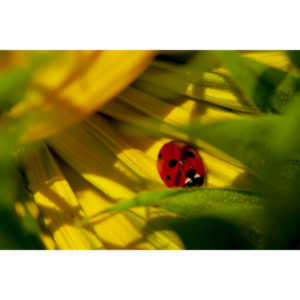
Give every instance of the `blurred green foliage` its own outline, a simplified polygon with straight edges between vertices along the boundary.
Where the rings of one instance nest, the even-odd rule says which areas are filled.
[[[300,78],[290,72],[286,72],[276,68],[268,66],[264,64],[242,56],[232,51],[215,51],[216,55],[224,65],[230,72],[234,81],[235,81],[237,86],[244,94],[250,102],[254,102],[261,112],[266,112],[277,113],[283,110],[285,107],[299,90],[300,86]]]
[[[45,52],[27,51],[28,62],[25,66],[19,67],[14,67],[3,70],[0,74],[0,112],[4,112],[7,111],[22,99],[28,88],[30,84],[31,78],[34,73],[37,69],[42,67],[46,65],[52,59],[56,57],[57,53],[55,52]],[[9,51],[5,51],[0,57],[0,61],[5,60],[7,55],[9,55]]]
[[[20,167],[17,156],[19,145],[18,141],[20,136],[26,129],[29,121],[29,117],[12,120],[2,115],[0,119],[0,183],[0,249],[45,249],[39,238],[39,230],[35,220],[34,220],[27,210],[24,218],[19,217],[16,213],[15,208],[15,202],[26,203],[28,196],[24,180],[20,172]],[[33,59],[31,64],[23,68],[14,68],[3,71],[0,75],[0,109],[2,113],[6,111],[23,98],[29,84],[33,72],[40,63],[40,59]],[[9,53],[6,52],[0,56],[0,60],[5,58]]]
[[[6,122],[6,124],[1,126],[0,135],[1,142],[0,153],[0,183],[1,181],[0,190],[0,249],[43,249],[43,246],[38,236],[38,226],[27,210],[25,218],[21,219],[16,213],[14,205],[17,201],[22,203],[26,202],[28,196],[24,181],[19,170],[19,164],[16,156],[16,152],[18,149],[18,138],[25,125],[24,119],[23,121],[16,124],[16,122]]]
[[[287,53],[287,54],[290,60],[297,69],[300,69],[300,54],[299,50],[290,50],[285,52]]]

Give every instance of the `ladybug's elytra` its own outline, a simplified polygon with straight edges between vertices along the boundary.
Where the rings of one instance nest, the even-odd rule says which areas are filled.
[[[159,152],[157,164],[158,169],[160,176],[164,182],[168,187],[186,187],[199,186],[203,185],[206,173],[204,165],[202,160],[198,152],[191,146],[187,144],[180,142],[175,141],[171,141],[163,146]]]

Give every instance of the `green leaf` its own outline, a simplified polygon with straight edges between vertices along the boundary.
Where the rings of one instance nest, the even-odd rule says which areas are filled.
[[[215,55],[215,51],[206,51],[202,50],[200,51],[164,51],[159,54],[158,58],[166,61],[171,64],[172,63],[175,65],[180,66],[188,75],[195,71],[198,76],[201,71],[205,71],[210,70],[219,66],[220,66],[220,62]]]
[[[29,62],[27,66],[21,67],[17,67],[11,68],[0,73],[0,111],[7,111],[17,103],[24,97],[26,91],[29,86],[33,73],[39,68],[43,67],[59,55],[57,52],[48,52],[42,53],[35,51],[28,51],[27,54]],[[4,55],[3,59],[5,59],[5,55],[9,53],[7,52],[2,55]]]
[[[226,215],[236,211],[241,211],[242,215],[248,211],[255,211],[261,207],[260,204],[259,196],[251,192],[239,190],[225,189],[202,188],[200,189],[175,189],[160,191],[150,192],[142,194],[131,200],[122,202],[114,205],[108,211],[119,211],[138,206],[150,206],[157,205],[171,211],[181,215],[188,216],[208,215],[215,212]]]
[[[0,221],[0,249],[44,249],[39,237],[39,231],[35,220],[34,220],[27,214],[24,219],[18,217],[15,210],[14,205],[17,201],[25,202],[28,196],[25,190],[24,182],[19,171],[19,163],[17,159],[18,150],[20,146],[19,141],[20,136],[26,129],[31,120],[31,116],[27,116],[17,119],[11,119],[2,115],[0,130],[0,138],[2,142],[0,144]]]
[[[116,204],[108,210],[112,212],[125,210],[139,206],[158,206],[177,214],[180,218],[159,218],[151,220],[144,229],[145,234],[164,229],[169,229],[177,232],[188,249],[232,249],[237,248],[244,249],[248,249],[256,247],[263,247],[263,226],[264,220],[261,200],[259,196],[250,192],[226,189],[206,189],[205,188],[188,190],[184,189],[171,189],[166,191],[152,192],[140,195],[134,199]]]
[[[228,121],[207,125],[203,125],[195,124],[183,130],[195,138],[199,138],[213,145],[229,154],[242,162],[259,177],[257,188],[263,196],[264,214],[266,226],[266,239],[268,248],[277,249],[285,249],[290,248],[292,244],[300,238],[300,204],[299,200],[300,194],[299,186],[300,174],[300,141],[297,137],[300,130],[300,105],[299,98],[295,98],[296,100],[290,107],[287,113],[281,116],[264,116],[242,120]]]
[[[192,139],[200,139],[221,150],[243,163],[249,170],[258,175],[264,175],[270,166],[276,164],[277,158],[273,150],[271,141],[276,134],[276,127],[284,118],[277,116],[268,116],[266,117],[258,117],[239,120],[230,120],[204,125],[195,123],[183,129]]]
[[[297,68],[300,69],[300,51],[298,50],[288,50],[290,51],[286,51],[286,53],[288,56],[293,65]]]
[[[290,168],[294,168],[292,162],[300,159],[300,140],[296,138],[300,130],[300,106],[299,97],[295,97],[295,101],[290,104],[287,112],[283,115],[264,115],[236,120],[228,120],[204,125],[197,123],[192,124],[181,130],[188,134],[191,139],[200,139],[217,148],[223,151],[244,164],[249,170],[257,175],[261,178],[263,177],[267,178],[273,172],[280,174],[279,169],[284,164],[288,164]]]
[[[182,189],[179,190],[175,189],[165,191],[153,192],[142,194],[131,200],[120,203],[112,206],[108,211],[120,211],[139,206],[159,206],[165,209],[185,217],[214,216],[236,221],[240,224],[255,226],[261,221],[262,209],[261,200],[259,196],[250,192],[244,191],[225,189],[208,189],[203,188],[190,190]]]
[[[206,249],[206,250],[215,249],[255,249],[264,247],[264,241],[262,235],[246,227],[237,226],[233,223],[221,218],[212,217],[206,216],[208,217],[193,217],[189,218],[173,217],[162,217],[153,219],[149,221],[143,230],[144,234],[148,235],[153,232],[163,230],[171,230],[177,233],[184,245],[186,249],[192,250],[197,249],[201,250]]]
[[[177,50],[172,50],[170,51],[160,51],[157,57],[160,60],[166,61],[168,62],[180,64],[184,64],[188,62],[197,52],[197,51],[184,50],[180,50],[176,51]]]
[[[294,159],[300,158],[300,140],[296,137],[300,131],[300,95],[294,95],[294,101],[289,105],[285,115],[280,119],[280,122],[277,122],[272,141],[272,146],[274,150],[280,155],[289,159],[292,157]]]
[[[30,232],[25,230],[20,221],[16,215],[14,211],[7,209],[0,209],[0,249],[18,249],[22,250],[31,249],[45,249],[42,243],[35,233]]]
[[[295,93],[297,93],[300,89],[300,79],[290,72],[285,72],[279,69],[274,68],[255,61],[244,57],[232,51],[217,51],[215,52],[227,69],[231,72],[233,79],[237,85],[248,98],[249,101],[253,101],[256,106],[263,112],[268,112],[277,113],[283,110],[291,100]]]
[[[31,78],[31,74],[32,74],[28,68],[16,68],[14,69],[10,69],[0,74],[0,107],[1,111],[6,111],[22,99],[24,95],[29,83]]]

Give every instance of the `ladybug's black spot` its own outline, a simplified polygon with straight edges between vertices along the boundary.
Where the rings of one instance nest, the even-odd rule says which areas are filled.
[[[159,161],[162,157],[162,154],[160,153],[158,157]]]
[[[204,177],[198,177],[194,179],[194,183],[196,186],[200,186],[203,185],[204,181]]]
[[[168,181],[172,178],[169,176],[170,175],[166,176],[166,180]]]
[[[193,169],[192,169],[188,171],[187,171],[185,175],[187,177],[193,179],[196,173],[197,172]]]
[[[193,152],[189,151],[187,151],[186,154],[188,157],[194,158],[195,156]]]
[[[177,160],[175,159],[173,159],[169,161],[168,166],[171,168],[175,167],[177,164]]]

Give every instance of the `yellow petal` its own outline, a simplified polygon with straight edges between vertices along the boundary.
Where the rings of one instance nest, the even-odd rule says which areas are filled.
[[[102,116],[98,115],[94,115],[85,121],[83,125],[87,124],[86,128],[88,132],[96,138],[100,140],[113,152],[115,156],[139,176],[145,179],[148,188],[154,184],[158,187],[161,186],[161,180],[157,172],[156,167],[156,161],[149,158],[143,152],[138,149],[127,143],[123,136],[114,128],[114,124],[111,122],[107,122]]]
[[[99,240],[90,229],[77,226],[75,224],[87,216],[83,213],[73,192],[60,170],[57,164],[46,146],[41,144],[34,147],[30,147],[30,151],[26,151],[25,156],[25,169],[29,180],[30,188],[33,193],[33,197],[41,212],[46,226],[52,234],[55,241],[60,249],[81,249],[102,248],[103,246]]]
[[[134,197],[136,192],[140,190],[144,185],[144,181],[140,178],[122,162],[118,160],[114,154],[98,139],[91,134],[81,123],[63,132],[48,139],[48,142],[64,161],[65,161],[87,180],[112,199],[129,198]]]
[[[146,118],[147,114],[159,121],[163,121],[159,129],[162,136],[170,136],[177,139],[189,142],[189,137],[176,129],[171,128],[168,124],[178,126],[182,126],[187,125],[194,120],[194,113],[198,117],[198,121],[205,124],[219,120],[237,119],[243,117],[237,114],[232,113],[205,103],[197,103],[189,99],[183,101],[180,106],[171,105],[161,100],[156,99],[149,95],[130,88],[123,94],[128,95],[127,92],[133,97],[128,97],[125,103],[117,100],[107,104],[103,107],[102,111],[118,120],[124,121],[130,124],[135,124],[138,128],[140,125],[140,119]],[[231,156],[201,140],[197,140],[193,142],[200,148],[210,153],[215,156],[220,158],[239,167],[243,167],[243,165]],[[152,99],[154,104],[152,106],[151,104]],[[133,103],[133,107],[128,103]],[[143,110],[139,112],[137,108]],[[158,103],[154,101],[161,101]]]
[[[158,234],[154,238],[153,236],[148,239],[141,234],[141,227],[133,225],[127,217],[128,213],[110,214],[106,213],[101,215],[101,212],[111,206],[112,202],[90,184],[84,180],[69,167],[66,165],[61,166],[61,167],[77,197],[81,206],[87,215],[102,243],[109,249],[149,249],[164,248],[175,249],[182,248],[182,244],[177,237],[177,241],[174,245],[174,233],[172,238],[167,239],[171,234],[166,232]],[[146,219],[141,218],[142,225],[145,225]],[[164,244],[162,245],[157,242],[162,239],[164,239]]]
[[[155,119],[177,126],[187,125],[191,122],[196,120],[203,124],[221,120],[236,119],[240,118],[238,114],[227,111],[203,102],[200,103],[190,99],[175,100],[173,105],[133,88],[127,88],[119,97],[122,101],[148,115]]]
[[[288,57],[285,51],[274,50],[270,50],[268,51],[242,51],[241,54],[246,57],[254,60],[267,65],[280,69],[284,71],[289,71],[293,68]]]
[[[149,64],[155,53],[151,51],[67,51],[60,53],[61,57],[52,64],[39,72],[35,76],[32,89],[28,91],[27,97],[10,112],[10,116],[15,117],[30,113],[36,113],[36,121],[23,137],[23,141],[42,138],[53,134],[59,130],[80,121],[110,100],[130,84],[144,69]]]
[[[24,206],[21,202],[16,202],[15,205],[15,209],[17,214],[21,217],[25,217],[26,214],[26,210]]]
[[[205,72],[199,75],[199,80],[195,81],[196,80],[191,81],[186,74],[186,72],[181,70],[179,67],[175,67],[169,64],[159,63],[155,62],[142,74],[134,84],[135,87],[147,93],[152,94],[158,98],[169,99],[171,102],[175,98],[181,95],[184,95],[192,98],[199,102],[203,101],[243,112],[258,113],[257,109],[243,97],[239,91],[227,78],[231,75],[226,69],[222,68],[214,69],[213,72]],[[160,79],[162,76],[164,80]]]
[[[28,65],[29,61],[28,62],[28,57],[24,51],[5,51],[1,50],[0,55],[0,72],[2,72],[10,68],[19,67],[25,67]]]
[[[73,185],[73,189],[77,192],[78,198],[86,204],[81,206],[87,208],[86,203],[90,203],[88,215],[93,219],[90,213],[96,214],[107,208],[108,203],[107,196],[111,201],[135,197],[136,193],[146,189],[147,185],[147,181],[135,176],[135,172],[130,169],[134,164],[134,168],[141,167],[140,163],[134,162],[138,155],[143,162],[148,161],[148,166],[152,171],[147,170],[148,174],[152,172],[160,183],[159,186],[163,186],[155,166],[155,160],[153,162],[138,150],[133,148],[127,144],[123,144],[119,135],[100,117],[95,116],[89,120],[82,123],[66,131],[58,136],[50,137],[49,142],[58,154],[74,168],[83,177],[90,182],[102,192],[102,195],[94,189],[82,189],[78,183]],[[174,234],[168,231],[152,233],[149,237],[151,247],[162,249],[177,249],[182,248],[182,244]],[[160,209],[137,208],[132,212],[126,213],[126,216],[140,231],[152,213]],[[131,241],[126,247],[146,247],[145,241],[140,238],[135,237],[136,242]],[[111,153],[107,151],[106,146],[101,143],[104,139],[108,139],[111,150],[126,150],[121,152],[118,158],[117,152]],[[107,221],[112,217],[105,215],[93,221],[101,223],[103,219]],[[108,235],[103,242],[103,228],[99,235],[103,244],[108,244]],[[109,247],[122,247],[116,242]],[[128,175],[133,179],[130,183],[128,180]],[[163,212],[165,216],[169,215],[167,212]],[[112,221],[111,226],[116,222]],[[143,175],[148,181],[147,176]]]
[[[58,248],[58,247],[55,241],[50,234],[42,233],[40,235],[41,239],[44,244],[46,248],[46,249],[51,250],[59,249]]]

